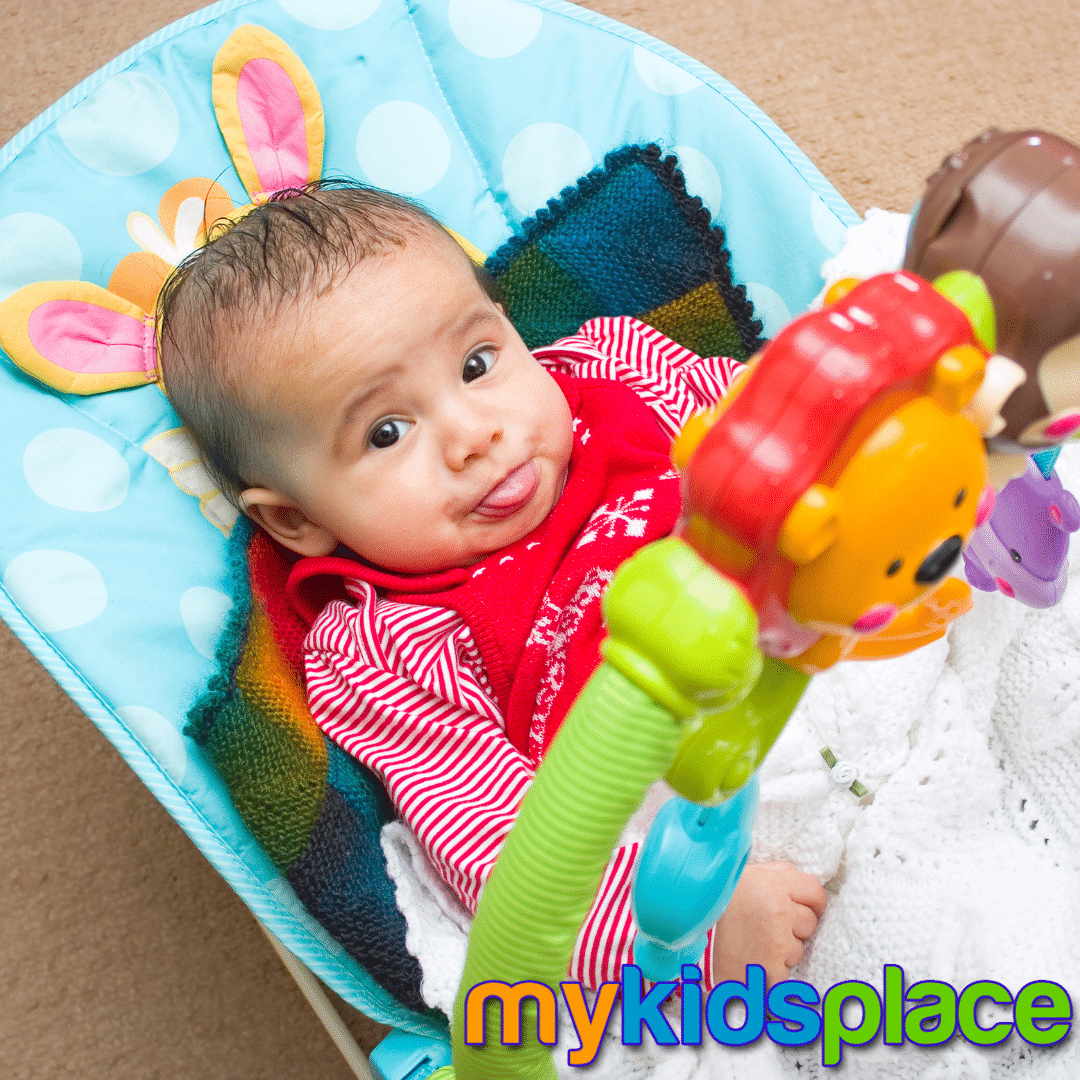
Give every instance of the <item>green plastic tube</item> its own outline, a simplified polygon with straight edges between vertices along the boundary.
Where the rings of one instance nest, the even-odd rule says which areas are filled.
[[[749,693],[761,670],[756,617],[739,590],[679,540],[665,539],[642,549],[619,569],[604,599],[605,620],[612,635],[605,644],[605,659],[587,683],[542,762],[486,886],[472,928],[465,970],[455,1005],[452,1032],[454,1069],[460,1080],[554,1080],[555,1071],[549,1048],[538,1041],[536,1002],[526,997],[521,1007],[521,1044],[511,1047],[500,1042],[505,1021],[496,1002],[487,1008],[483,1046],[466,1044],[466,1004],[470,990],[482,982],[537,983],[556,992],[568,970],[575,942],[624,824],[638,808],[648,787],[670,768],[684,733],[684,724],[702,712],[730,706]]]
[[[681,725],[668,712],[606,662],[593,675],[564,722],[523,801],[521,811],[487,883],[470,935],[470,946],[452,1023],[453,1062],[457,1080],[554,1080],[556,1075],[550,1049],[537,1041],[535,1004],[527,999],[522,1009],[522,1045],[515,1047],[501,1045],[499,1006],[488,1008],[485,1046],[466,1046],[464,1004],[469,988],[492,978],[505,982],[537,981],[556,990],[567,974],[575,942],[624,824],[637,809],[649,785],[668,769],[682,735]]]

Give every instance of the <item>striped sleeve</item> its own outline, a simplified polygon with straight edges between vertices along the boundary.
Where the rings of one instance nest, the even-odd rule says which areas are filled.
[[[571,978],[596,989],[604,981],[619,981],[623,964],[634,963],[633,948],[637,930],[633,917],[631,900],[634,870],[640,844],[635,841],[617,848],[607,867],[595,901],[579,933],[570,967]],[[706,992],[713,988],[712,967],[712,952],[715,927],[710,927],[706,935],[706,947],[699,965],[702,971],[701,984]]]
[[[319,726],[348,752],[379,775],[399,812],[419,840],[437,871],[471,912],[475,912],[479,897],[534,775],[526,758],[506,739],[501,717],[487,686],[468,627],[456,612],[379,599],[369,584],[349,583],[356,606],[337,600],[325,608],[304,642],[309,706]],[[570,969],[571,977],[593,987],[620,977],[622,963],[632,962],[634,932],[630,894],[637,842],[625,844],[614,853],[576,943]]]
[[[738,360],[721,357],[703,358],[673,341],[654,328],[631,317],[601,317],[586,322],[576,334],[533,352],[546,368],[580,377],[603,378],[622,382],[635,390],[654,413],[665,432],[674,439],[693,414],[714,404],[722,398],[735,375],[743,366]]]

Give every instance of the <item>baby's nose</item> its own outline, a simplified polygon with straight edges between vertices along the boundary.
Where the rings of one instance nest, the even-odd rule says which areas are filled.
[[[496,417],[474,410],[461,410],[448,419],[445,445],[448,464],[455,470],[461,470],[472,460],[482,457],[492,445],[502,437],[502,427]]]

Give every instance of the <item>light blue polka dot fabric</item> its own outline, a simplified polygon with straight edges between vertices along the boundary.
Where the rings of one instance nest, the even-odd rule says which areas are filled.
[[[520,222],[621,144],[653,141],[678,153],[688,184],[728,233],[736,279],[745,283],[768,335],[803,308],[820,287],[819,267],[857,217],[801,153],[754,105],[708,69],[647,36],[557,0],[229,0],[187,18],[138,45],[67,95],[0,152],[0,300],[26,283],[79,278],[105,287],[119,260],[143,246],[175,263],[192,243],[180,227],[168,236],[158,223],[158,201],[173,184],[192,176],[217,178],[238,206],[248,201],[213,118],[210,83],[212,57],[235,28],[259,23],[281,37],[304,62],[319,89],[326,115],[325,173],[349,175],[418,198],[486,253],[501,245]],[[215,644],[231,605],[225,593],[224,538],[146,445],[179,424],[156,386],[84,398],[44,390],[0,353],[0,493],[5,509],[0,537],[0,614],[93,719],[264,922],[347,1000],[378,1019],[422,1033],[431,1025],[392,1002],[301,908],[291,891],[242,826],[197,746],[181,734],[186,711],[212,672]]]

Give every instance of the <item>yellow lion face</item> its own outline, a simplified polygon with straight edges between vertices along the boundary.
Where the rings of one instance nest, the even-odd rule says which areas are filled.
[[[786,519],[780,539],[781,551],[797,565],[788,596],[788,611],[797,621],[820,632],[834,634],[868,634],[885,628],[899,613],[927,596],[956,564],[963,543],[992,506],[983,443],[973,423],[931,397],[915,397],[899,405],[872,430],[833,482],[815,484],[804,494]]]

